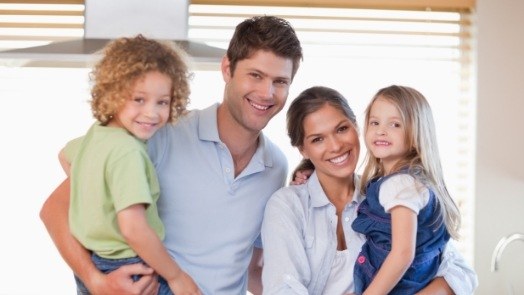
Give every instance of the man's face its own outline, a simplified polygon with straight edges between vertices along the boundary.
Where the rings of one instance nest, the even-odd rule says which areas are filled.
[[[277,114],[284,106],[289,92],[289,88],[292,81],[292,71],[293,65],[292,60],[280,57],[269,51],[258,50],[252,56],[237,63],[234,73],[231,73],[229,60],[225,56],[222,62],[222,72],[226,85],[224,99],[224,105],[234,121],[248,131],[258,134],[267,124],[271,118]]]

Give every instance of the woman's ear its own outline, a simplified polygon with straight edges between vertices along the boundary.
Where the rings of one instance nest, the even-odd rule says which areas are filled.
[[[303,158],[307,160],[308,158],[309,160],[309,158],[306,151],[304,150],[303,146],[299,146],[298,149],[301,154],[303,157]]]

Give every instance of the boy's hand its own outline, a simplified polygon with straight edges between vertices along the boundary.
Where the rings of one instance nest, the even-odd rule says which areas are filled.
[[[193,280],[188,274],[183,271],[180,271],[180,274],[176,276],[176,278],[168,282],[170,288],[173,293],[179,295],[200,295],[202,294],[196,284]]]

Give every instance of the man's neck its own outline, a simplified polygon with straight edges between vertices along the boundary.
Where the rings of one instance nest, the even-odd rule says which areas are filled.
[[[218,106],[217,123],[219,136],[221,140],[228,148],[234,161],[235,171],[235,177],[239,175],[247,166],[254,154],[258,146],[260,131],[258,133],[248,130],[236,122],[226,110],[224,105]]]

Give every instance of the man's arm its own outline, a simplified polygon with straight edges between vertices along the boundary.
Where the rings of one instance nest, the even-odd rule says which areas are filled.
[[[262,283],[261,279],[262,271],[262,264],[263,250],[259,248],[254,247],[252,258],[248,270],[248,291],[255,295],[262,295]]]
[[[55,190],[48,198],[44,204],[40,212],[40,217],[57,248],[63,258],[73,271],[86,285],[92,294],[155,294],[158,288],[158,284],[154,278],[152,269],[140,264],[125,266],[107,275],[100,272],[91,261],[90,252],[83,247],[70,233],[68,216],[70,196],[70,182],[68,177]],[[133,274],[141,274],[144,276],[134,284],[130,276]]]

